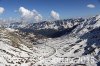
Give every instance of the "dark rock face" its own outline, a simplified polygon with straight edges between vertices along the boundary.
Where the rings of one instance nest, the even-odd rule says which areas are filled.
[[[57,33],[52,34],[52,36],[50,37],[54,38],[58,37],[69,34],[70,32],[71,34],[71,31],[77,27],[77,26],[78,25],[74,26],[71,28],[66,29],[59,31],[55,32]]]
[[[98,28],[96,28],[89,32],[80,37],[80,38],[84,40],[85,39],[87,39],[87,45],[84,49],[85,51],[83,55],[91,54],[91,53],[96,49],[91,46],[94,44],[96,45],[94,46],[100,47],[100,27]]]
[[[100,47],[100,27],[98,28],[96,28],[89,32],[80,37],[82,39],[87,39],[87,44],[89,45],[93,45],[94,44]]]
[[[99,63],[98,61],[97,66],[100,66],[100,62]]]

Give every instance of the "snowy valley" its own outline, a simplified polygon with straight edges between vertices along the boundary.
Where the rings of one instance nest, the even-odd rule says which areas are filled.
[[[17,27],[16,24],[17,23],[8,25],[8,27],[0,27],[0,66],[100,66],[100,15],[98,15],[88,18],[79,18],[75,19],[61,20],[50,22],[45,21],[45,22],[29,24],[23,27],[22,28],[22,24],[17,24]],[[48,33],[51,32],[50,34]],[[59,34],[60,32],[60,36]],[[42,31],[44,32],[41,32]],[[45,35],[46,34],[48,35]],[[54,36],[55,35],[57,36]]]

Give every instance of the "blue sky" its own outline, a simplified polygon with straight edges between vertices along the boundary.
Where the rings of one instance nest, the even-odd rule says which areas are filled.
[[[43,17],[43,19],[48,19],[50,16],[51,11],[53,10],[58,13],[60,18],[63,19],[74,17],[82,17],[80,16],[84,17],[93,15],[100,14],[100,0],[0,0],[0,7],[3,7],[5,9],[4,13],[0,15],[0,18],[10,18],[8,17],[18,18],[22,15],[18,12],[20,7],[23,7],[31,11],[32,10],[34,9],[40,13]],[[90,4],[91,4],[95,7],[86,7]]]

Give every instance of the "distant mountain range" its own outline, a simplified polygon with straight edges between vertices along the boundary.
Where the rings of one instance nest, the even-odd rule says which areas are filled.
[[[15,29],[18,29],[25,32],[32,32],[36,34],[40,34],[47,37],[58,37],[63,35],[67,32],[65,31],[69,31],[69,29],[73,28],[73,27],[78,25],[86,19],[80,18],[76,19],[68,19],[64,20],[66,19],[62,20],[60,20],[49,22],[51,21],[45,21],[37,23],[35,23],[23,24],[22,22],[18,22],[10,23],[9,25],[5,25],[2,27],[7,27]],[[59,34],[60,31],[61,34]]]

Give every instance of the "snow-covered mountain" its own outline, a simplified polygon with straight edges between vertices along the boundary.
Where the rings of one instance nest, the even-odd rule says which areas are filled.
[[[27,28],[36,30],[47,29],[53,29],[58,30],[68,28],[74,27],[73,26],[78,24],[84,21],[84,19],[83,18],[79,18],[75,19],[71,18],[73,19],[67,19],[54,21],[44,21],[36,23],[26,23],[22,21],[16,22],[17,21],[11,22],[7,23],[9,24],[6,23],[6,25],[1,25],[4,27],[8,27],[16,29],[17,28],[24,28],[29,29]],[[4,24],[5,24],[5,23],[4,22]]]
[[[46,29],[50,29],[61,30],[66,28],[70,28],[84,21],[84,19],[82,18],[79,18],[75,19],[67,19],[54,21],[45,21],[37,23],[32,23],[27,25],[25,28],[28,28],[36,30]]]
[[[74,19],[76,20],[71,19],[67,21],[65,20],[65,22],[61,21],[56,21],[52,23],[52,21],[49,25],[48,22],[45,22],[33,25],[32,23],[30,26],[24,27],[27,28],[39,30],[44,29],[51,29],[52,27],[54,30],[56,25],[57,29],[58,30],[59,30],[57,25],[58,23],[61,27],[63,24],[63,27],[69,30],[71,30],[68,28],[73,28],[68,34],[66,33],[59,37],[55,38],[49,38],[41,36],[37,36],[37,35],[31,32],[24,32],[17,29],[5,28],[0,28],[0,66],[20,66],[100,66],[100,30],[100,15],[99,15],[85,19]],[[67,26],[65,23],[67,22]],[[60,33],[62,33],[61,31]],[[37,26],[39,27],[36,27]]]
[[[78,18],[76,19],[68,19],[64,20],[50,21],[52,22],[48,21],[45,21],[37,23],[30,23],[25,26],[26,27],[18,28],[22,31],[27,32],[33,32],[35,34],[39,34],[44,36],[53,38],[62,36],[63,35],[67,33],[65,32],[69,32],[82,22],[85,20],[82,18]]]

